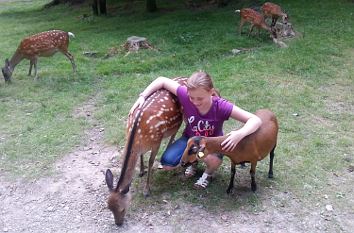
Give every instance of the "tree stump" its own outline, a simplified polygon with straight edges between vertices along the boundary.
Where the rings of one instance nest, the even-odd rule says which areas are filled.
[[[290,38],[295,36],[296,34],[291,23],[284,24],[284,23],[277,22],[275,26],[274,25],[278,37],[286,38]]]
[[[124,49],[130,52],[131,51],[136,51],[140,49],[140,48],[149,49],[154,49],[154,47],[148,42],[146,38],[142,37],[134,36],[132,36],[128,38],[126,43],[123,45]]]

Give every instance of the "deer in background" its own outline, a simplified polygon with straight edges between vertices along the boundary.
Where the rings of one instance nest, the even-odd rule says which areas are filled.
[[[240,17],[241,17],[240,21],[239,32],[241,35],[243,24],[247,22],[251,23],[251,26],[248,35],[249,37],[254,27],[258,27],[258,35],[259,37],[260,30],[261,28],[269,32],[272,38],[277,38],[276,31],[272,28],[268,26],[265,22],[264,18],[261,14],[254,10],[250,8],[242,8],[244,9],[234,11],[237,13],[240,13]]]
[[[282,17],[283,23],[286,24],[288,23],[288,15],[282,11],[281,7],[279,5],[269,2],[267,2],[262,5],[261,9],[265,18],[272,18],[271,28],[272,27],[274,27],[279,17]]]
[[[152,168],[156,156],[163,138],[170,137],[169,145],[173,140],[182,122],[183,117],[177,97],[165,89],[160,89],[147,98],[142,108],[137,108],[128,119],[126,130],[126,142],[123,154],[123,163],[119,179],[116,187],[113,186],[113,174],[108,168],[105,177],[110,193],[108,200],[108,207],[113,213],[116,225],[122,225],[126,211],[130,205],[131,199],[131,194],[129,190],[135,171],[137,161],[140,156],[140,176],[144,175],[143,155],[147,152],[151,150],[146,183],[143,192],[145,197],[150,195],[150,184]],[[182,85],[186,83],[187,78],[177,78],[176,80]]]
[[[15,53],[10,60],[6,59],[5,61],[5,65],[2,69],[3,76],[6,82],[11,81],[11,77],[14,70],[17,65],[24,59],[30,60],[30,66],[28,75],[30,76],[32,71],[32,67],[34,67],[35,79],[38,79],[37,72],[37,63],[38,57],[49,57],[53,55],[59,51],[65,55],[70,61],[72,65],[73,71],[76,72],[76,66],[74,61],[74,57],[70,54],[68,50],[69,42],[69,37],[74,37],[74,34],[70,32],[66,32],[58,30],[52,30],[50,31],[42,32],[25,38],[22,40]]]

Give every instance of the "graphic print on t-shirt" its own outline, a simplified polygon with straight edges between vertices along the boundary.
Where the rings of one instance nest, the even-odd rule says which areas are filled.
[[[208,122],[210,121],[204,120],[199,120],[198,122],[194,122],[196,117],[192,116],[188,118],[188,122],[191,127],[192,131],[193,132],[195,136],[203,136],[208,137],[209,135],[213,135],[215,127]]]

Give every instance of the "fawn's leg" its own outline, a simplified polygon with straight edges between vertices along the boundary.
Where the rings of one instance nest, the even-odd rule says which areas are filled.
[[[242,28],[245,22],[246,21],[241,18],[239,28],[239,32],[240,36],[242,33]]]
[[[37,60],[38,60],[37,58],[33,59],[33,62],[32,60],[35,72],[35,73],[34,76],[35,74],[34,80],[38,80],[37,69]]]
[[[156,156],[159,150],[160,144],[159,144],[152,146],[151,154],[149,160],[148,171],[146,184],[143,191],[144,197],[148,197],[150,194],[150,187],[152,172],[153,163],[154,163]]]
[[[249,31],[248,36],[250,36],[254,28],[254,24],[252,24]]]
[[[28,76],[31,76],[32,69],[33,65],[33,61],[31,59],[30,61],[30,66]]]
[[[74,72],[76,72],[76,66],[73,55],[69,52],[67,51],[65,52],[64,53],[64,54],[70,61],[72,65],[73,71]]]

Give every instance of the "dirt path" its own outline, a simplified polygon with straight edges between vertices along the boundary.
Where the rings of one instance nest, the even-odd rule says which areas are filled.
[[[182,202],[176,205],[164,199],[143,210],[128,211],[123,227],[115,226],[112,215],[106,207],[106,199],[108,192],[104,179],[104,171],[108,168],[119,170],[117,166],[118,148],[104,145],[102,141],[104,130],[92,116],[95,109],[95,98],[92,98],[73,112],[76,117],[84,117],[94,126],[84,134],[86,134],[84,142],[73,151],[55,164],[55,175],[28,182],[20,179],[11,183],[4,175],[0,175],[0,197],[1,201],[0,212],[0,232],[111,232],[245,232],[350,232],[354,227],[354,210],[349,210],[353,203],[348,203],[349,208],[344,211],[326,209],[322,206],[304,206],[302,202],[290,193],[280,193],[270,187],[265,187],[261,191],[261,211],[252,212],[241,209],[228,212],[220,210],[212,213],[201,206]],[[347,188],[342,192],[348,192],[352,189],[353,173],[347,173],[346,177],[333,180],[333,185],[338,182],[342,183]],[[142,194],[137,192],[133,195]]]

